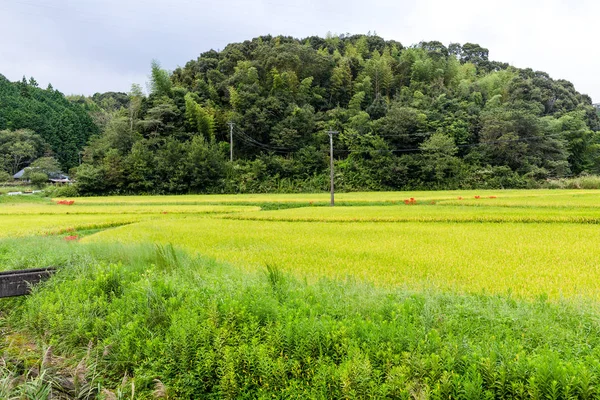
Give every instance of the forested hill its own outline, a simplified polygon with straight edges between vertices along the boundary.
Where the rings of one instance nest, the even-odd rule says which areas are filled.
[[[122,95],[104,96],[110,118],[105,124],[104,135],[87,147],[84,164],[78,172],[82,192],[178,192],[323,190],[327,188],[328,129],[341,132],[335,138],[336,178],[339,187],[346,190],[526,186],[547,179],[600,171],[599,118],[590,98],[577,92],[569,81],[553,79],[543,72],[516,68],[489,59],[487,49],[473,43],[444,45],[439,42],[425,42],[409,47],[371,35],[302,38],[264,36],[240,43],[230,44],[221,51],[209,51],[169,74],[154,63],[152,70],[151,92],[147,97],[134,87],[124,108],[112,112],[123,100]],[[234,163],[229,163],[229,121],[234,122]]]
[[[88,113],[83,107],[74,104],[67,100],[64,95],[50,86],[45,90],[38,87],[37,82],[32,78],[28,81],[24,78],[19,82],[10,82],[4,76],[0,74],[0,170],[12,174],[26,166],[35,159],[45,155],[55,157],[60,163],[64,171],[77,165],[79,160],[79,152],[86,144],[92,135],[99,133],[99,130]]]

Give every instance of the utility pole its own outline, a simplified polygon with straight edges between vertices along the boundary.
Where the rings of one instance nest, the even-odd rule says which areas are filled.
[[[230,161],[233,162],[233,131],[234,123],[232,122],[228,122],[228,124],[230,127]]]
[[[327,133],[329,134],[330,140],[330,189],[331,193],[330,206],[334,206],[335,205],[334,194],[334,165],[333,142],[333,136],[334,134],[338,134],[340,132],[329,130]]]

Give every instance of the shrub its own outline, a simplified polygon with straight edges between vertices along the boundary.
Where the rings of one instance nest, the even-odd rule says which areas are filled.
[[[64,185],[60,186],[56,186],[50,187],[45,190],[46,196],[51,197],[57,198],[78,197],[79,193],[75,185]]]
[[[12,181],[12,176],[8,173],[6,171],[0,170],[0,183]]]
[[[545,187],[553,189],[600,189],[600,176],[594,175],[583,175],[578,177],[565,179],[558,179],[550,180],[546,182]]]
[[[31,172],[28,177],[33,186],[37,188],[41,188],[45,186],[47,184],[48,180],[48,175],[42,172]]]

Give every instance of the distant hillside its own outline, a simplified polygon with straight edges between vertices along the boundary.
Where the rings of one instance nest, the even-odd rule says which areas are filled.
[[[45,144],[41,149],[49,149],[62,166],[65,171],[77,165],[79,160],[79,152],[93,135],[100,131],[84,108],[68,101],[64,95],[50,86],[45,90],[38,87],[37,83],[33,78],[28,81],[24,79],[19,82],[10,82],[4,76],[0,74],[0,131],[7,130],[11,131],[24,129],[33,131],[33,135],[38,135]],[[2,165],[0,159],[0,170]]]
[[[80,170],[79,179],[84,192],[219,192],[325,190],[328,184],[328,130],[337,131],[334,142],[338,188],[347,190],[482,187],[524,187],[549,178],[600,172],[600,120],[589,96],[578,93],[571,82],[553,79],[545,72],[514,68],[505,63],[489,60],[487,48],[471,43],[447,45],[434,41],[406,47],[399,42],[369,35],[298,38],[264,36],[227,46],[221,51],[208,51],[169,74],[157,64],[152,65],[151,93],[146,97],[138,90],[130,94],[128,104],[120,94],[95,95],[109,110],[120,104],[124,105],[105,125],[104,134],[86,149],[84,166]],[[233,129],[233,164],[229,163],[229,131]]]

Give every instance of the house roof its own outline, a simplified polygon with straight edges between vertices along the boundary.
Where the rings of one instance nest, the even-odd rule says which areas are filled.
[[[51,175],[49,180],[54,181],[59,180],[64,180],[69,181],[69,177],[68,176],[61,173],[57,173]],[[26,168],[24,168],[18,172],[14,175],[13,176],[14,179],[22,179]]]

